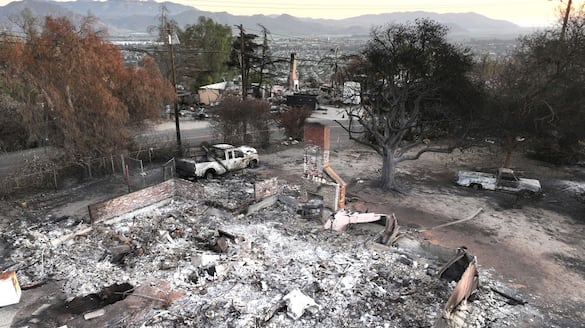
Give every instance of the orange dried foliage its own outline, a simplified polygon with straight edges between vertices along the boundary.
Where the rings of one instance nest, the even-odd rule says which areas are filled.
[[[12,77],[14,85],[27,86],[27,93],[21,92],[19,100],[44,111],[24,114],[31,130],[39,128],[35,117],[42,113],[43,123],[50,122],[53,129],[50,138],[50,144],[63,147],[71,157],[100,156],[110,154],[125,147],[129,140],[129,133],[127,127],[129,121],[158,118],[164,97],[168,97],[168,84],[162,77],[153,61],[145,61],[144,67],[127,69],[119,49],[114,45],[104,40],[102,32],[94,29],[89,18],[78,27],[73,25],[66,17],[55,18],[47,17],[41,33],[30,33],[25,40],[6,43],[0,51],[0,63],[5,64]]]

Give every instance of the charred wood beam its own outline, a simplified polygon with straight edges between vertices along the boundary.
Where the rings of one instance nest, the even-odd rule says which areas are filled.
[[[528,302],[497,289],[494,287],[490,287],[490,291],[491,290],[497,294],[509,300],[508,303],[511,305],[524,305],[528,303]]]

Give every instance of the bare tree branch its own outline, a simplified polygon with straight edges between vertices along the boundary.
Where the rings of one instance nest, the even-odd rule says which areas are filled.
[[[397,158],[396,160],[397,162],[401,162],[411,160],[415,160],[419,159],[421,155],[428,152],[441,153],[449,153],[453,152],[454,149],[459,148],[455,146],[451,146],[449,147],[426,147],[422,149],[419,150],[419,151],[412,155],[402,156]]]

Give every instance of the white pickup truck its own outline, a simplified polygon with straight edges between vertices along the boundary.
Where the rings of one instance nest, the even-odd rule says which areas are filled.
[[[248,168],[255,168],[259,162],[258,152],[255,148],[244,146],[237,147],[229,144],[217,144],[202,148],[206,151],[203,155],[186,158],[176,158],[175,163],[177,175],[181,177],[191,177],[211,179],[216,176],[222,175],[228,172]]]
[[[517,193],[527,195],[538,195],[541,191],[541,186],[539,181],[535,179],[518,178],[511,169],[503,168],[499,168],[496,174],[485,173],[481,172],[459,171],[456,183],[459,185],[476,189],[499,190]]]

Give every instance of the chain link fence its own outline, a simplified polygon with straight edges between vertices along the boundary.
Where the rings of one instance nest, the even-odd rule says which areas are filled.
[[[123,183],[127,184],[129,191],[135,191],[175,177],[175,168],[174,159],[177,147],[175,137],[170,135],[136,138],[135,143],[136,151],[120,153],[98,158],[85,158],[78,161],[65,163],[52,157],[57,155],[58,149],[37,149],[24,151],[20,153],[11,153],[0,156],[0,197],[42,189],[55,189],[66,188],[89,180],[102,178],[110,176],[119,177]],[[230,140],[221,134],[215,129],[211,135],[205,136],[205,143],[212,144],[216,143],[231,142],[235,144],[245,144],[255,147],[264,147],[269,143],[271,131],[257,127],[251,130],[257,134],[238,135],[238,140]],[[199,150],[202,142],[200,136],[190,136],[186,134],[182,136],[182,147],[186,157],[192,149]],[[27,161],[24,154],[32,153],[36,156],[34,161]]]
[[[107,156],[99,158],[88,158],[75,162],[64,163],[48,158],[36,157],[34,161],[24,160],[11,171],[0,175],[0,196],[2,197],[37,190],[57,189],[64,188],[86,181],[112,176],[119,177],[123,183],[127,184],[129,191],[135,191],[175,177],[174,152],[176,148],[172,147],[150,147],[132,152]]]
[[[56,188],[58,184],[58,177],[57,168],[38,171],[28,174],[22,174],[0,177],[0,196],[4,196],[17,193],[26,190],[30,190]]]

